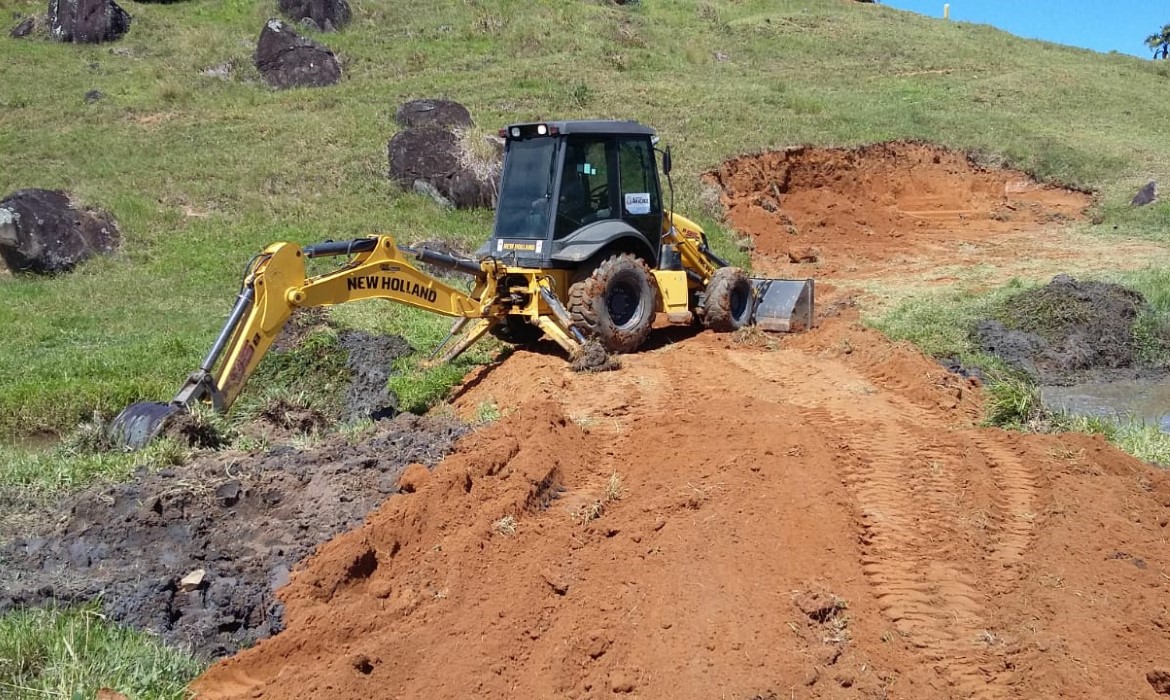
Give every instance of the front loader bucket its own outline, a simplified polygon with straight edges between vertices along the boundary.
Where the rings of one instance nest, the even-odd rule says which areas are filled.
[[[109,438],[116,444],[135,450],[144,446],[164,428],[168,419],[184,410],[183,406],[172,403],[148,402],[138,402],[127,407],[112,421],[108,429]]]
[[[759,278],[751,278],[757,299],[753,317],[754,324],[764,331],[793,332],[812,328],[815,298],[814,279],[790,280]]]

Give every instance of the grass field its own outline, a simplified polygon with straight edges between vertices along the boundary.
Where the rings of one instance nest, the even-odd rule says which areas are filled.
[[[272,240],[311,242],[387,231],[405,242],[439,238],[472,249],[489,234],[491,212],[445,212],[423,196],[400,192],[386,180],[386,148],[398,103],[416,97],[450,97],[467,105],[485,133],[511,121],[559,118],[633,118],[655,126],[674,151],[677,207],[711,228],[717,249],[729,251],[731,237],[700,197],[699,174],[734,154],[799,144],[847,145],[898,138],[928,139],[1099,193],[1093,233],[1170,239],[1170,204],[1131,210],[1126,201],[1147,179],[1170,180],[1170,140],[1151,96],[1165,93],[1170,64],[1021,40],[988,27],[940,21],[847,0],[651,0],[619,8],[601,0],[438,0],[428,3],[354,0],[355,22],[340,34],[318,36],[342,57],[345,79],[336,87],[275,92],[260,83],[250,57],[264,19],[275,15],[275,0],[190,0],[169,5],[125,2],[134,22],[122,42],[95,46],[60,45],[43,39],[0,39],[0,195],[25,187],[67,188],[83,202],[110,210],[125,236],[121,253],[53,279],[0,276],[0,484],[19,499],[127,474],[138,464],[184,458],[165,444],[146,456],[86,451],[38,437],[69,434],[97,413],[109,416],[134,399],[166,400],[202,357],[231,305],[244,262]],[[28,697],[85,697],[108,678],[190,675],[190,666],[137,648],[113,654],[147,659],[139,670],[107,669],[109,641],[64,648],[38,639],[71,639],[80,624],[113,640],[118,634],[85,612],[70,616],[0,617],[0,639],[27,645],[0,649],[0,684],[21,685]],[[957,334],[959,321],[995,300],[958,291],[944,298],[912,302],[878,323],[887,332],[919,342],[929,352],[972,353]],[[331,318],[342,326],[400,333],[423,355],[445,332],[447,320],[373,301],[335,310]],[[392,383],[406,407],[419,409],[439,399],[468,365],[421,372],[415,357],[404,361]],[[256,402],[267,392],[288,390],[292,373],[270,367],[241,400]],[[0,0],[0,19],[44,11],[44,0]],[[1143,288],[1163,310],[1170,293],[1166,272],[1153,270]],[[169,698],[174,688],[148,681],[139,695]],[[226,62],[234,67],[227,81],[200,72]],[[89,105],[83,95],[96,88],[105,97]],[[44,661],[12,670],[13,658]]]

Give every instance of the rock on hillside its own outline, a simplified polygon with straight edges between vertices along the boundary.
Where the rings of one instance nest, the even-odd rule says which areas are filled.
[[[325,86],[337,83],[341,76],[341,67],[334,53],[322,44],[298,35],[289,24],[277,19],[270,19],[266,23],[260,35],[254,58],[255,65],[268,84],[279,89],[303,86]]]
[[[310,21],[319,29],[323,31],[335,31],[349,23],[352,13],[347,0],[279,0],[279,8],[284,15],[295,21],[302,22]]]
[[[51,36],[58,41],[78,43],[98,43],[117,40],[129,30],[131,16],[113,0],[50,0],[48,7],[48,17]]]
[[[21,38],[26,37],[32,34],[37,30],[38,26],[43,26],[41,19],[36,16],[28,16],[19,21],[16,25],[13,26],[9,33],[10,38]]]
[[[439,99],[416,99],[404,103],[396,110],[395,119],[399,124],[405,127],[434,126],[453,128],[469,128],[473,126],[473,120],[466,107],[455,101]]]
[[[31,272],[45,274],[67,271],[96,253],[108,253],[116,248],[120,239],[118,230],[112,218],[106,212],[80,209],[74,206],[65,192],[39,189],[26,189],[15,192],[0,202],[0,258],[12,272]]]
[[[497,196],[500,165],[497,159],[487,160],[473,153],[462,133],[435,126],[426,126],[406,129],[393,136],[388,145],[389,176],[405,188],[412,188],[430,194],[443,203],[459,208],[493,207]]]

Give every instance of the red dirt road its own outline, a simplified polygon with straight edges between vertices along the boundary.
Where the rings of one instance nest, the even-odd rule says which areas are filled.
[[[1091,437],[1021,435],[976,427],[978,392],[926,359],[846,320],[832,319],[815,333],[786,339],[774,350],[740,346],[711,333],[628,358],[620,373],[573,375],[559,357],[519,352],[455,403],[471,413],[481,401],[495,400],[507,416],[463,443],[414,494],[391,500],[362,527],[325,545],[284,591],[288,630],[214,667],[194,685],[201,698],[607,697],[615,693],[648,698],[888,697],[915,698],[1156,697],[1145,675],[1164,667],[1170,654],[1166,533],[1170,486],[1165,476]],[[621,480],[620,499],[606,500],[607,484],[615,472]],[[599,501],[604,505],[596,520],[581,516]],[[512,516],[516,532],[495,523]]]
[[[360,528],[326,544],[296,572],[285,590],[287,631],[213,667],[193,685],[201,700],[334,698],[722,698],[752,700],[799,698],[1156,698],[1170,687],[1170,557],[1170,483],[1166,475],[1087,435],[1024,435],[979,427],[981,391],[910,348],[894,344],[847,315],[827,318],[811,333],[772,339],[658,331],[659,346],[624,358],[621,371],[592,375],[573,374],[559,355],[522,351],[473,375],[452,403],[466,417],[493,403],[504,417],[470,437],[428,478],[412,477],[413,493],[389,500]],[[905,269],[879,264],[884,245],[865,247],[870,234],[846,224],[820,232],[825,255],[842,256],[867,274],[895,277]],[[928,268],[949,254],[941,236],[900,236],[886,240],[903,260]],[[953,237],[994,235],[974,225],[948,229]],[[747,227],[762,248],[774,231]],[[1033,241],[1057,234],[1031,229]]]

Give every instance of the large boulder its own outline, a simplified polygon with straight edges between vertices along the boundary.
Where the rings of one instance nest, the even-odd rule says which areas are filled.
[[[12,272],[29,272],[48,274],[66,271],[97,253],[107,253],[113,251],[119,243],[119,232],[112,218],[105,212],[94,210],[82,210],[74,206],[65,192],[40,189],[23,189],[15,192],[0,202],[0,258]]]
[[[284,15],[297,22],[311,22],[319,29],[323,31],[335,31],[348,24],[351,18],[351,8],[346,0],[279,0],[279,8]]]
[[[450,100],[436,99],[416,99],[404,103],[397,108],[395,115],[396,122],[405,127],[436,126],[454,128],[469,128],[473,126],[473,121],[468,109],[461,104]]]
[[[396,134],[388,143],[389,177],[404,187],[427,193],[438,193],[438,201],[448,201],[456,208],[494,207],[497,195],[500,166],[498,159],[481,157],[470,148],[467,133],[434,126],[424,126],[404,130]]]
[[[50,0],[48,7],[48,19],[51,36],[58,41],[80,43],[98,43],[117,40],[128,31],[132,17],[113,0]]]
[[[277,19],[270,19],[266,23],[260,35],[254,58],[255,65],[266,82],[273,87],[280,89],[302,86],[325,86],[337,83],[341,76],[341,66],[333,52],[323,45],[310,39],[299,36],[289,24]]]

